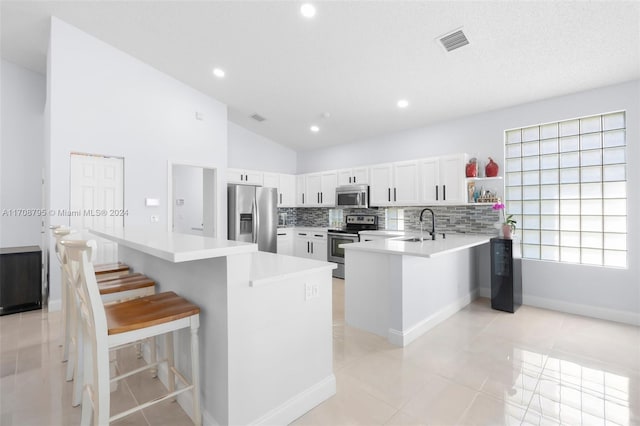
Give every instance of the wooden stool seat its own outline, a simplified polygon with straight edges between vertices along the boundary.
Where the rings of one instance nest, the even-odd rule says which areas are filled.
[[[107,320],[108,334],[111,335],[149,327],[169,322],[199,314],[200,308],[173,292],[165,292],[132,300],[112,305],[104,305]]]
[[[113,276],[106,276],[96,277],[97,281],[99,284],[104,283],[115,280],[128,279],[138,278],[144,276],[142,273],[128,273],[128,274]]]
[[[129,271],[129,266],[120,262],[115,263],[111,263],[95,265],[94,268],[96,277],[100,277],[101,275],[105,275],[117,273],[125,273]]]
[[[136,290],[155,286],[155,281],[145,276],[128,279],[118,280],[114,280],[98,284],[99,291],[101,296],[128,291]]]
[[[69,282],[77,303],[79,325],[76,329],[80,364],[75,378],[82,393],[82,408],[81,425],[104,426],[151,406],[172,399],[185,392],[191,392],[192,418],[197,426],[202,425],[202,415],[200,407],[200,384],[198,329],[200,308],[173,292],[160,293],[112,304],[105,304],[90,260],[95,241],[62,241],[67,259]],[[147,369],[156,370],[160,364],[166,365],[168,393],[118,413],[112,414],[110,385]],[[111,378],[109,356],[111,350],[155,336],[165,336],[165,359],[158,361],[153,353],[151,363]],[[175,368],[173,337],[174,332],[189,333],[191,354],[191,383]],[[183,385],[177,388],[177,380]]]

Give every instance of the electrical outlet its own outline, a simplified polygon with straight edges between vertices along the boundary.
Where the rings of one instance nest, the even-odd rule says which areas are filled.
[[[305,301],[315,298],[319,296],[319,289],[318,284],[310,283],[306,283],[305,286]]]

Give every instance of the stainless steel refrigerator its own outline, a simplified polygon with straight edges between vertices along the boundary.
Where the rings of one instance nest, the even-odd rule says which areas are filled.
[[[275,253],[277,249],[277,189],[244,185],[228,184],[228,239],[232,240],[256,243],[258,244],[258,250]]]

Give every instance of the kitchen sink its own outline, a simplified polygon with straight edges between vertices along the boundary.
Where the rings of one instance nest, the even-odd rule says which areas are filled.
[[[410,242],[422,242],[427,240],[427,239],[419,237],[409,237],[411,238],[407,238],[401,239],[401,241]]]

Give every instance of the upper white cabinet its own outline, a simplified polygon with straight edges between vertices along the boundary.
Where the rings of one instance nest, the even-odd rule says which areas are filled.
[[[335,171],[328,172],[314,173],[305,175],[306,181],[306,187],[304,195],[304,203],[300,206],[335,206],[335,192],[337,184],[337,175]]]
[[[370,204],[374,206],[409,205],[414,205],[419,203],[419,163],[415,161],[393,163],[376,165],[370,168]]]
[[[369,184],[369,167],[362,167],[360,168],[346,169],[342,169],[337,171],[337,182],[338,186],[346,185],[361,184]]]
[[[296,206],[300,207],[304,207],[306,202],[309,200],[306,197],[306,175],[296,175],[295,186],[295,202]]]
[[[227,168],[227,182],[232,183],[252,185],[263,185],[263,172],[241,169]]]
[[[466,196],[464,168],[466,159],[464,154],[429,158],[418,161],[420,164],[420,202],[429,204],[444,203],[455,204],[466,203]]]
[[[278,191],[278,207],[295,207],[296,203],[296,176],[294,175],[274,173],[269,173],[265,172],[263,178],[263,186],[276,188]]]

